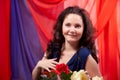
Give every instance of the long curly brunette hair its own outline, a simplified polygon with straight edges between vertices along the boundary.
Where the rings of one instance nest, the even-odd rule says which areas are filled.
[[[64,10],[58,17],[57,21],[54,27],[54,31],[53,33],[54,37],[53,40],[50,41],[47,48],[46,55],[47,53],[47,58],[51,58],[53,56],[53,52],[54,53],[58,55],[58,61],[61,55],[61,52],[62,46],[65,41],[65,39],[62,33],[62,26],[65,19],[67,15],[72,14],[76,14],[82,17],[83,22],[84,26],[84,29],[83,34],[81,38],[79,44],[80,42],[79,47],[84,46],[82,47],[87,47],[89,50],[92,56],[98,64],[98,59],[96,55],[97,51],[96,52],[95,42],[93,38],[94,36],[95,30],[91,21],[89,15],[86,10],[83,9],[78,7],[79,6],[72,6],[74,7],[69,7]]]

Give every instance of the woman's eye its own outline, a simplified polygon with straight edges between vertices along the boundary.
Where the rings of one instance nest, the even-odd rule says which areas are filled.
[[[66,23],[68,24],[66,24],[64,25],[69,27],[70,25],[71,27],[70,23]]]
[[[82,26],[78,24],[77,25],[76,23],[75,28],[80,28]]]

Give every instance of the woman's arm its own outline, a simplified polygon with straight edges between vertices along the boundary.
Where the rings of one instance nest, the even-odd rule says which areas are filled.
[[[41,61],[40,59],[34,68],[32,72],[32,80],[36,80],[37,76],[40,74],[42,69],[41,69],[39,65],[41,65],[41,64],[40,60]],[[43,56],[42,60],[47,59],[45,58],[47,57]]]
[[[90,77],[92,77],[96,76],[101,77],[101,75],[100,70],[98,65],[91,55],[89,55],[87,60],[85,68],[88,73]]]
[[[32,80],[36,80],[36,79],[41,72],[41,68],[37,67],[37,65],[36,65],[32,72]]]

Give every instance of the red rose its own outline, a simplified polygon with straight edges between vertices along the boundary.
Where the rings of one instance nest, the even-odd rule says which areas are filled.
[[[56,70],[52,70],[52,72],[54,72],[59,75],[60,74],[63,72],[65,72],[67,74],[71,73],[70,72],[70,71],[67,65],[63,63],[61,64],[56,65]]]

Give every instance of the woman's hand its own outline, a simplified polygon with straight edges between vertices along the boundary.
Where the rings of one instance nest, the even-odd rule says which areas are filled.
[[[38,68],[42,68],[48,71],[49,73],[50,71],[50,69],[55,69],[56,64],[58,64],[58,62],[54,61],[57,59],[55,58],[53,59],[43,59],[38,62],[36,66]]]

